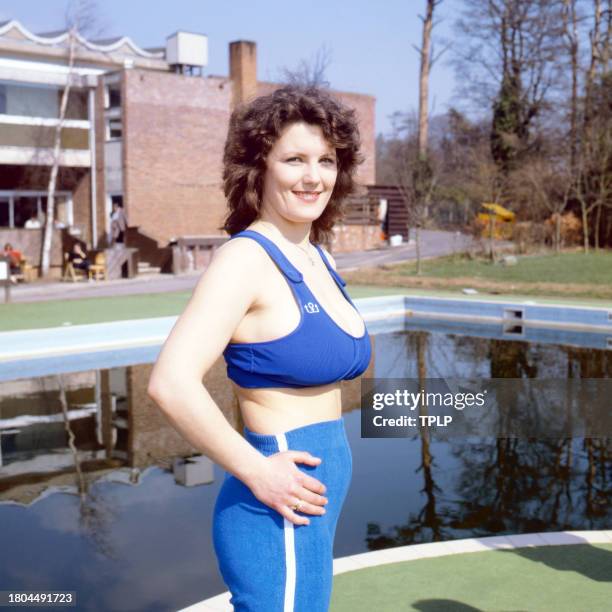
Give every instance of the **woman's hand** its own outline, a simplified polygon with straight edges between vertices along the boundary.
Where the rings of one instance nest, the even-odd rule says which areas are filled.
[[[322,495],[327,490],[321,482],[299,470],[295,464],[302,463],[313,466],[318,466],[322,460],[304,451],[291,451],[278,452],[266,458],[265,467],[256,474],[247,484],[257,499],[278,512],[285,518],[296,525],[308,525],[311,521],[306,517],[296,514],[297,511],[315,515],[321,515],[325,513],[324,505],[329,501]],[[293,510],[297,504],[299,509]]]

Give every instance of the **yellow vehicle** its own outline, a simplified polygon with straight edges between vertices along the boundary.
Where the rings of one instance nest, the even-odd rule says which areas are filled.
[[[493,237],[497,239],[507,239],[511,238],[515,219],[515,214],[497,203],[483,203],[481,207],[485,209],[489,212],[482,212],[477,215],[477,222],[480,227],[481,236],[484,238],[490,237],[492,231]]]

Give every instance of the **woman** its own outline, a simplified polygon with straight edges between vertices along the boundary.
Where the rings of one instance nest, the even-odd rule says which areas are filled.
[[[13,248],[12,243],[5,243],[3,253],[4,257],[8,259],[9,267],[9,275],[11,283],[17,284],[17,277],[22,274],[21,263],[22,265],[22,253],[18,250]]]
[[[338,516],[350,482],[351,458],[341,416],[340,380],[355,378],[368,367],[371,349],[367,329],[345,290],[332,258],[316,244],[328,235],[340,213],[341,200],[353,189],[353,175],[359,160],[359,138],[354,114],[320,90],[286,87],[236,110],[232,115],[224,158],[224,185],[230,211],[224,227],[233,238],[219,248],[167,340],[152,373],[148,390],[174,426],[194,445],[227,471],[215,508],[213,536],[221,573],[232,594],[232,603],[238,611],[327,611],[331,592],[333,540]],[[223,352],[246,426],[243,437],[230,426],[201,383],[204,374]]]
[[[71,250],[68,256],[69,261],[71,262],[74,268],[80,269],[85,271],[89,275],[90,262],[87,257],[87,253],[83,249],[79,242],[74,242]]]

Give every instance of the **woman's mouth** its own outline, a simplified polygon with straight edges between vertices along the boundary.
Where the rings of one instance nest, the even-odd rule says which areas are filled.
[[[311,191],[292,191],[297,197],[303,201],[311,203],[316,202],[321,192]]]

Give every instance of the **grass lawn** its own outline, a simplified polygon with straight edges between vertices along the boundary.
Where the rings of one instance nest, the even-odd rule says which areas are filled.
[[[419,277],[414,276],[414,262],[342,273],[349,284],[348,289],[352,298],[405,293],[474,299],[513,299],[538,297],[538,301],[608,307],[612,304],[612,252],[586,255],[579,253],[564,253],[559,256],[552,255],[521,257],[517,266],[506,267],[482,261],[448,257],[423,261],[424,275]],[[189,299],[191,291],[176,292],[24,303],[0,304],[0,331],[40,328],[177,315],[181,313]],[[479,294],[467,296],[460,292],[463,287],[478,288]]]
[[[122,320],[149,318],[175,315],[182,311],[190,296],[190,292],[176,292],[172,293],[142,294],[129,296],[92,298],[68,300],[55,300],[42,302],[16,303],[0,305],[0,331],[54,327],[70,324],[74,325]]]
[[[345,275],[348,282],[403,287],[419,287],[429,289],[458,289],[471,287],[485,293],[494,293],[551,296],[569,296],[602,299],[612,299],[612,250],[596,253],[566,252],[558,255],[554,254],[519,256],[517,265],[507,266],[482,259],[471,260],[463,256],[449,256],[422,261],[422,275],[416,277],[416,263],[409,262],[391,266],[387,265],[350,272]]]
[[[31,329],[114,321],[179,315],[186,305],[191,295],[190,291],[168,293],[142,294],[129,296],[109,297],[6,304],[0,304],[0,332],[21,329]],[[349,288],[351,297],[356,298],[376,295],[395,294],[403,290],[391,287],[383,288],[361,287]]]

